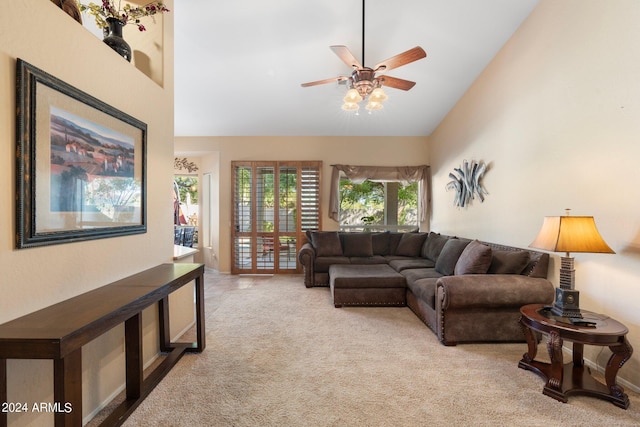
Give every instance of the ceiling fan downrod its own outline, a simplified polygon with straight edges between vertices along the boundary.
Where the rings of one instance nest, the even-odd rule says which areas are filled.
[[[362,64],[364,65],[366,64],[365,59],[365,0],[362,0]]]

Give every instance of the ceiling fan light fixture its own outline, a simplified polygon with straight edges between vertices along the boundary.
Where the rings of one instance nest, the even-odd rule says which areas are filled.
[[[369,97],[369,101],[372,102],[380,103],[388,99],[388,97],[385,93],[381,87],[377,87],[377,88],[373,90]]]
[[[383,72],[403,66],[426,57],[426,53],[419,45],[413,48],[380,62],[372,68],[364,66],[365,60],[365,0],[362,0],[362,65],[354,56],[345,45],[333,45],[329,47],[352,71],[350,77],[342,76],[302,84],[303,87],[319,85],[336,81],[340,83],[348,85],[349,89],[344,98],[343,110],[354,111],[357,116],[360,106],[357,104],[367,99],[366,109],[370,112],[383,109],[382,103],[388,98],[381,85],[406,91],[411,89],[415,84],[414,82],[385,75],[377,77],[376,72]]]
[[[363,99],[359,92],[356,89],[352,88],[345,94],[344,100],[345,104],[354,103],[357,105],[357,103],[362,101]]]
[[[346,111],[355,111],[359,110],[359,106],[358,103],[354,102],[346,102],[342,105],[342,109]]]

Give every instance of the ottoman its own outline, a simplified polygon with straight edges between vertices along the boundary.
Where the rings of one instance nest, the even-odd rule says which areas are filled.
[[[376,265],[331,265],[329,271],[330,287],[335,307],[339,308],[344,305],[355,306],[406,306],[406,282],[404,277],[386,264],[378,264]]]

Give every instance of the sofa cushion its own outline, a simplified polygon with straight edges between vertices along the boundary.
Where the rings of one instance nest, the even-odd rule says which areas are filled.
[[[343,256],[342,248],[338,232],[332,231],[327,232],[315,231],[311,233],[311,242],[316,252],[316,256],[320,257]]]
[[[343,255],[350,257],[369,257],[374,256],[372,242],[372,237],[370,233],[341,233],[341,235],[343,246]]]
[[[382,264],[386,264],[388,263],[384,256],[377,255],[367,257],[350,257],[349,259],[351,264],[356,265],[365,265]]]
[[[465,248],[461,254],[455,266],[454,271],[454,275],[475,274],[486,274],[492,262],[492,251],[490,247],[481,243],[476,240],[472,240]]]
[[[410,258],[408,259],[393,259],[389,261],[389,265],[395,270],[399,272],[407,269],[426,268],[433,268],[436,264],[432,261],[427,259],[421,258]]]
[[[399,256],[418,257],[420,256],[422,247],[428,235],[425,233],[404,233],[401,238],[398,244],[395,254]]]
[[[451,238],[448,239],[436,261],[435,270],[443,275],[449,276],[453,275],[456,264],[465,247],[469,244],[470,240],[466,239]]]
[[[359,265],[333,265],[330,269],[329,273],[330,277],[330,285],[332,291],[336,288],[364,289],[373,288],[405,288],[406,284],[405,279],[387,265],[375,265],[371,266]]]
[[[530,260],[530,252],[523,250],[510,251],[506,250],[494,250],[492,254],[492,261],[488,271],[489,274],[521,274],[527,266]]]
[[[388,255],[396,255],[396,251],[399,243],[402,237],[405,233],[395,232],[390,232],[389,235],[389,240]]]
[[[387,231],[384,232],[374,233],[373,232],[371,236],[372,240],[372,249],[374,255],[385,255],[389,254],[389,245],[390,233]]]
[[[325,272],[325,273],[329,271],[329,267],[334,264],[350,264],[350,259],[347,257],[343,257],[340,256],[336,257],[316,257],[314,264],[314,271],[317,272]]]
[[[407,286],[410,291],[419,299],[423,301],[429,305],[433,309],[435,309],[435,305],[436,285],[438,278],[424,278],[409,282],[408,282]]]
[[[449,236],[442,235],[439,233],[430,232],[422,248],[421,257],[429,259],[435,262],[442,249],[449,238]]]
[[[401,273],[406,279],[408,285],[418,280],[429,278],[438,278],[443,276],[442,274],[437,272],[434,268],[419,268],[417,269],[407,269],[402,271]]]

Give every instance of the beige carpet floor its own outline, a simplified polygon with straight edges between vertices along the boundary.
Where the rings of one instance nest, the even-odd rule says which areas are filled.
[[[626,411],[604,401],[584,396],[573,396],[565,405],[542,394],[543,381],[533,373],[519,369],[517,365],[526,349],[526,344],[470,344],[448,347],[440,344],[433,333],[407,308],[333,308],[328,288],[305,289],[300,276],[243,277],[207,273],[206,290],[207,348],[202,354],[185,356],[126,422],[125,426],[477,426],[640,426],[640,396],[628,390],[632,406]]]

